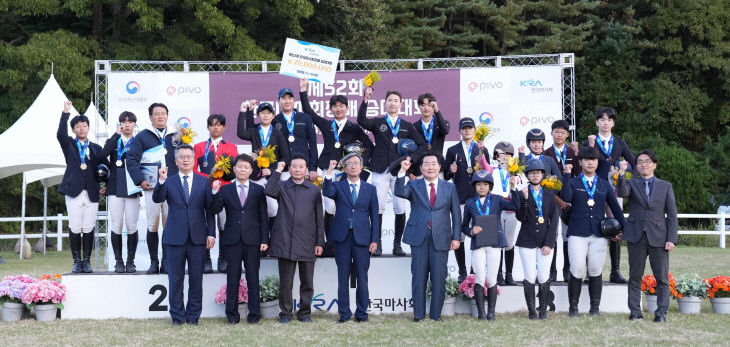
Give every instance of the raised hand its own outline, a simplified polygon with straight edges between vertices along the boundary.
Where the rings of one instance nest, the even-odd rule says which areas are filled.
[[[306,92],[308,87],[308,80],[304,78],[300,78],[300,91],[302,92]]]
[[[457,164],[455,163],[457,162],[453,162],[450,166],[449,170],[450,170],[451,173],[456,173],[458,168]]]
[[[250,106],[250,102],[248,101],[244,101],[243,103],[242,101],[240,108],[240,112],[247,112]]]
[[[63,113],[69,113],[72,105],[72,102],[67,100],[67,101],[64,102],[64,106]]]
[[[524,154],[526,149],[527,148],[523,145],[518,148],[519,153]]]
[[[168,169],[167,167],[163,167],[158,170],[159,175],[159,179],[160,181],[164,181],[167,179]]]
[[[373,93],[373,88],[371,87],[367,87],[365,91],[364,100],[365,101],[367,102],[370,98]]]
[[[431,101],[430,105],[431,105],[434,111],[434,113],[439,112],[437,102],[435,101]]]
[[[283,172],[284,168],[285,168],[286,164],[285,162],[278,162],[277,165],[276,171],[281,172]]]
[[[401,160],[401,169],[400,171],[404,173],[408,171],[408,170],[411,166],[412,165],[410,157],[406,157],[402,162]]]
[[[329,166],[327,171],[326,176],[332,176],[333,172],[338,163],[338,161],[336,160],[330,160]]]
[[[218,192],[221,186],[221,182],[218,180],[214,180],[211,186],[213,191]]]
[[[588,144],[590,147],[594,147],[595,145],[596,139],[596,135],[589,135],[588,138]]]

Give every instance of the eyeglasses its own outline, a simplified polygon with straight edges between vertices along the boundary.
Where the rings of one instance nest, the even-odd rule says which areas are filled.
[[[351,163],[347,163],[343,165],[348,168],[351,167],[357,167],[361,166],[361,163],[357,162],[353,162]]]
[[[531,171],[527,173],[528,176],[532,176],[533,177],[537,176],[541,176],[543,173],[539,171]]]

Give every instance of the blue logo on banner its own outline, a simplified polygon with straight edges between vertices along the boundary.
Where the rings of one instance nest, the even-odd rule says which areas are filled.
[[[492,121],[493,123],[494,118],[492,114],[488,112],[484,112],[479,115],[479,122],[487,125],[491,125]]]
[[[135,94],[139,91],[140,87],[140,85],[138,82],[134,81],[131,81],[126,84],[126,90],[128,94]]]
[[[177,122],[181,127],[186,128],[190,127],[191,123],[191,122],[190,118],[183,116],[178,119]]]

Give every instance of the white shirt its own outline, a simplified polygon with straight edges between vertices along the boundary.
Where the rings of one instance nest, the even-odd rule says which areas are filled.
[[[424,178],[424,181],[426,185],[426,196],[429,200],[430,198],[431,188],[430,184],[432,183],[434,184],[433,188],[435,196],[436,194],[437,196],[438,184],[438,178],[433,181],[429,181],[428,179]]]
[[[131,136],[127,137],[127,136],[122,134],[121,136],[123,145],[126,145],[131,138]]]
[[[219,144],[222,140],[222,137],[220,137],[218,138],[211,141],[211,142],[214,148],[214,151],[217,151],[217,148]]]
[[[283,113],[282,111],[282,114],[287,122],[288,123],[292,121],[292,118],[294,114],[293,110],[292,113],[288,115]]]
[[[588,183],[588,187],[592,189],[593,183],[593,182],[595,175],[589,177],[584,174],[584,177]]]
[[[337,129],[337,133],[340,134],[343,128],[347,121],[347,119],[340,120],[336,120],[335,118],[335,122]]]
[[[184,176],[187,176],[188,188],[188,196],[191,197],[191,192],[193,179],[194,173],[192,172],[186,175],[181,172],[177,173],[180,177],[181,186],[182,186],[184,190],[184,185],[185,179],[184,181]]]
[[[247,196],[248,196],[249,190],[249,180],[246,180],[246,182],[242,184],[239,180],[236,179],[235,182],[237,190],[238,195],[240,198],[241,190],[241,189],[245,189],[246,195]]]
[[[387,116],[390,120],[390,125],[394,127],[396,126],[396,123],[399,117],[397,116],[393,117],[388,114]]]
[[[359,178],[358,180],[354,182],[349,180],[349,178],[347,179],[348,187],[351,195],[352,193],[352,189],[353,189],[351,185],[354,184],[355,184],[354,190],[357,192],[358,198],[359,196],[359,189],[361,184]]]
[[[470,148],[471,144],[469,145],[468,145],[462,140],[461,142],[463,150],[466,156],[469,160],[466,160],[467,164],[467,167],[471,167],[472,166],[471,163],[472,160]],[[474,141],[473,139],[471,143],[474,143],[475,139]]]
[[[610,135],[607,137],[602,136],[599,132],[598,137],[601,141],[602,142],[605,149],[608,150],[610,146],[610,143],[611,135]]]
[[[165,128],[161,130],[158,129],[153,126],[149,129],[155,134],[162,140],[164,140],[164,136],[166,136],[167,132],[167,128]]]

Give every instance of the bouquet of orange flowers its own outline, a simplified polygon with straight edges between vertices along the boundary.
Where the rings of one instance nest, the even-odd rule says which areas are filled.
[[[59,273],[54,274],[56,275],[45,274],[40,277],[40,280],[53,280],[59,283],[61,283],[62,275]]]
[[[526,167],[526,165],[520,160],[513,157],[508,158],[508,171],[509,171],[511,175],[518,175],[523,174]]]
[[[180,143],[191,144],[194,138],[198,134],[189,126],[184,126],[177,124],[176,132],[172,140],[173,145],[178,146]]]
[[[269,168],[271,164],[276,162],[275,148],[278,146],[274,145],[274,146],[269,145],[268,146],[260,148],[256,156],[257,166],[262,169],[265,168]]]
[[[613,175],[613,185],[616,187],[619,174],[617,173]],[[632,176],[631,172],[627,172],[629,171],[625,172],[624,177],[625,180],[628,180],[632,178]]]
[[[713,278],[709,278],[704,280],[710,287],[708,290],[708,294],[710,298],[726,298],[730,297],[730,277],[726,276],[717,276]]]
[[[655,277],[652,275],[646,275],[642,280],[641,285],[641,289],[644,294],[649,295],[656,295],[656,285],[657,285]],[[669,280],[669,284],[670,294],[676,297],[680,295],[676,290],[675,285],[676,287],[676,282],[671,272],[668,276]]]
[[[323,188],[323,178],[321,176],[317,176],[316,180],[313,183],[318,187],[321,189]]]
[[[363,80],[366,87],[371,87],[376,83],[381,80],[381,77],[376,70],[372,70]]]
[[[562,188],[562,182],[558,177],[553,175],[554,176],[549,176],[542,181],[541,184],[542,187],[549,190],[560,191]]]
[[[224,177],[224,175],[229,175],[231,172],[231,164],[230,157],[227,155],[223,154],[216,158],[216,162],[211,172],[210,177],[214,179],[220,179]]]

